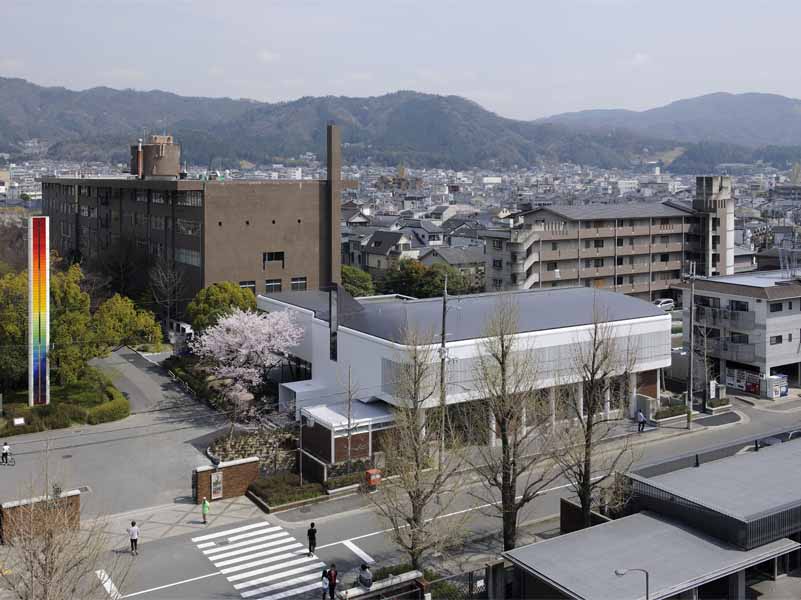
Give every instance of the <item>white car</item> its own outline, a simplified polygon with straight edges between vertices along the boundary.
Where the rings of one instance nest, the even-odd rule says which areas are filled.
[[[653,301],[654,305],[668,312],[672,311],[675,307],[675,303],[673,299],[667,298],[661,298]]]

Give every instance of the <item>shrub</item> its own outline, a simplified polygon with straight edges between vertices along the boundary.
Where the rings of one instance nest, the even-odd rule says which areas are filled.
[[[364,471],[360,471],[335,477],[329,477],[324,485],[327,490],[329,490],[365,482],[365,475]]]
[[[655,419],[663,419],[680,415],[686,414],[687,410],[686,406],[683,404],[677,404],[675,405],[668,406],[659,409],[654,416]]]
[[[715,398],[709,400],[707,405],[714,408],[724,406],[731,404],[728,398]]]
[[[311,499],[324,495],[324,489],[322,484],[304,481],[303,487],[299,485],[298,475],[292,474],[278,474],[267,477],[259,477],[249,486],[249,490],[268,504],[274,506],[302,500]]]
[[[88,410],[87,420],[89,424],[93,425],[118,420],[127,417],[130,413],[130,405],[128,399],[123,396],[120,392],[114,389],[116,393],[114,399]]]

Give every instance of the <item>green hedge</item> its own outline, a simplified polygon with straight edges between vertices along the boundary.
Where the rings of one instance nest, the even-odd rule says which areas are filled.
[[[116,398],[106,403],[91,409],[88,412],[87,422],[92,425],[119,420],[129,416],[130,412],[130,405],[128,400],[120,394],[121,397]]]
[[[654,416],[655,419],[663,419],[680,415],[686,415],[687,409],[684,404],[671,405],[673,406],[664,407],[659,409]]]
[[[728,398],[715,398],[709,400],[707,405],[714,408],[728,405],[730,402]]]
[[[365,482],[365,471],[359,471],[348,474],[335,477],[329,477],[325,484],[324,483],[325,488],[329,490],[351,485],[356,484],[360,484]]]
[[[434,582],[430,589],[433,598],[449,600],[462,600],[465,596],[463,591],[456,585],[448,581],[436,581],[443,577],[432,570],[424,568],[422,572],[424,577],[429,583]],[[373,581],[376,582],[398,575],[409,572],[413,570],[411,564],[407,563],[403,563],[379,568],[373,571]]]
[[[298,474],[277,474],[266,477],[261,477],[257,479],[249,486],[249,490],[268,504],[274,506],[302,500],[310,499],[325,495],[325,491],[322,484],[304,481],[303,487],[299,485]]]

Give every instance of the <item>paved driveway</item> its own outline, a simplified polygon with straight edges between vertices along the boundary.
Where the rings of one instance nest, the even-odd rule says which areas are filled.
[[[0,501],[42,493],[45,466],[51,481],[58,481],[65,490],[87,485],[90,491],[81,498],[84,515],[111,514],[177,501],[191,494],[191,470],[198,465],[209,464],[204,452],[215,433],[225,427],[225,420],[186,393],[158,368],[129,350],[121,350],[96,365],[108,373],[130,399],[136,413],[121,421],[95,426],[85,426],[9,438],[17,463],[16,467],[0,469]]]

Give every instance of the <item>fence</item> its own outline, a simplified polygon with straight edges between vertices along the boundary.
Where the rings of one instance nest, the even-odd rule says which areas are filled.
[[[429,582],[429,590],[432,600],[475,600],[488,598],[486,569],[482,568],[453,575]]]

